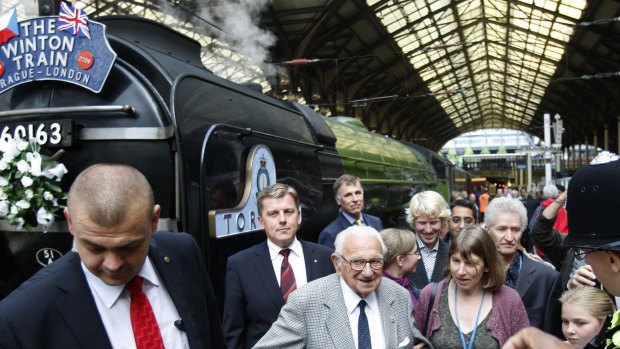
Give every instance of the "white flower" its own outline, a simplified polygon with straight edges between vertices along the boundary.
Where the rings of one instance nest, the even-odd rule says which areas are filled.
[[[3,200],[1,201],[0,202],[0,217],[5,217],[9,212],[9,206],[7,202],[8,201]]]
[[[0,219],[5,219],[18,229],[29,231],[35,226],[39,225],[43,226],[43,232],[47,231],[54,221],[54,214],[59,208],[59,200],[65,199],[66,193],[47,190],[48,185],[59,186],[53,182],[59,182],[67,170],[65,166],[40,153],[40,146],[35,139],[24,140],[20,139],[12,139],[6,141],[0,140],[0,171],[4,174],[0,178]],[[49,164],[46,168],[42,168],[44,163]],[[36,212],[36,217],[30,214]]]
[[[28,149],[29,144],[30,143],[21,139],[17,139],[16,142],[16,146],[19,151],[23,151],[27,149]]]
[[[37,212],[37,223],[43,225],[43,230],[45,234],[53,223],[54,221],[54,215],[50,212],[46,211],[42,206]]]
[[[42,159],[40,154],[36,152],[32,153],[30,153],[30,152],[26,154],[27,159],[30,163],[30,167],[31,167],[30,171],[33,176],[37,177],[41,175],[42,174],[41,167]]]
[[[55,176],[57,179],[57,181],[61,180],[64,174],[66,174],[68,171],[64,165],[65,164],[56,164],[56,165],[48,167],[43,171],[43,175],[48,178],[52,180]]]
[[[30,166],[27,161],[23,160],[19,160],[16,165],[19,172],[24,173],[28,172],[28,171],[30,168]]]
[[[31,205],[30,204],[28,201],[22,199],[22,200],[17,201],[15,204],[15,206],[21,209],[26,209],[30,208]]]
[[[28,176],[24,176],[21,178],[21,182],[24,187],[29,187],[33,184],[33,180],[29,177]]]
[[[12,224],[16,226],[17,229],[22,229],[23,225],[24,225],[25,221],[23,218],[19,217],[12,221]]]
[[[3,158],[9,160],[10,160],[16,157],[21,152],[17,149],[16,142],[13,140],[9,140],[8,142],[1,139],[0,144],[0,150],[3,154]]]

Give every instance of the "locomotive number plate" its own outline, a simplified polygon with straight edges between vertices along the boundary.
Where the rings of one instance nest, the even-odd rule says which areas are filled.
[[[0,125],[0,140],[4,141],[8,141],[12,139],[19,138],[26,140],[33,138],[40,144],[51,147],[66,147],[72,145],[72,122],[69,120],[61,120],[57,121],[42,121],[30,123],[17,123]]]

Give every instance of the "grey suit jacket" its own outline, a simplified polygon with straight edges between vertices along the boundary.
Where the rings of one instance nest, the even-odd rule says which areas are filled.
[[[282,309],[277,320],[256,345],[254,349],[269,348],[276,348],[355,349],[354,341],[340,284],[340,277],[336,274],[332,274],[307,284],[291,294],[286,304]],[[420,341],[427,343],[427,348],[433,347],[415,326],[412,314],[412,301],[410,295],[403,287],[388,279],[383,278],[377,292],[385,337],[386,348],[412,348],[413,344]]]

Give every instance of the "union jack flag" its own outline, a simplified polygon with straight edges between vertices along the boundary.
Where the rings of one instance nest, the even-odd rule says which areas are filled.
[[[73,35],[80,37],[86,37],[91,39],[88,24],[88,18],[85,12],[71,6],[62,1],[59,16],[59,23],[58,30],[64,30],[68,31]]]

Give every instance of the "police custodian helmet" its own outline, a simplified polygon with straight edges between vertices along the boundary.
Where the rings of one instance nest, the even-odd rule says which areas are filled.
[[[564,246],[606,250],[620,250],[620,157],[612,153],[604,151],[589,164],[576,172],[570,181],[567,196],[568,234],[564,241]]]

